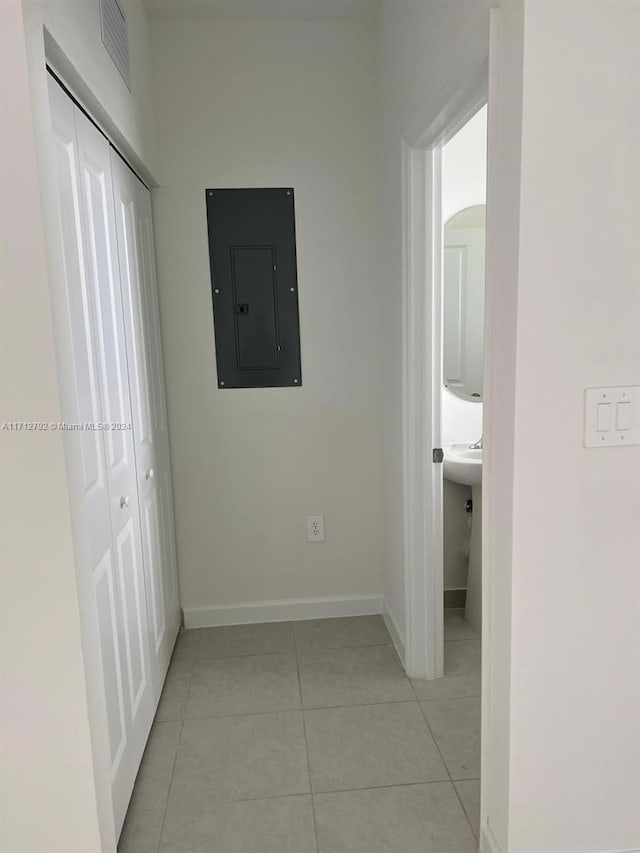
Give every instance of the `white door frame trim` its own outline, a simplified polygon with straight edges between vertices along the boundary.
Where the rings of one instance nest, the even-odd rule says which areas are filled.
[[[442,220],[441,207],[441,147],[487,102],[488,64],[486,60],[453,79],[436,100],[421,110],[402,138],[402,229],[403,251],[402,325],[403,519],[403,552],[406,619],[405,664],[408,675],[417,678],[435,678],[443,675],[443,553],[442,530],[442,467],[432,462],[432,449],[440,446],[441,426],[441,334],[435,322],[441,323]]]
[[[442,536],[437,535],[435,526],[442,517],[442,470],[433,466],[430,449],[438,445],[440,433],[440,406],[432,404],[439,398],[435,385],[440,362],[440,334],[433,337],[427,332],[434,328],[440,307],[440,288],[428,285],[439,280],[441,265],[439,248],[441,228],[441,147],[425,148],[411,147],[403,140],[403,181],[404,185],[403,236],[404,252],[403,275],[403,476],[405,589],[406,624],[405,665],[412,678],[433,678],[443,674],[443,644],[436,639],[443,634],[443,572],[437,568],[443,564]]]

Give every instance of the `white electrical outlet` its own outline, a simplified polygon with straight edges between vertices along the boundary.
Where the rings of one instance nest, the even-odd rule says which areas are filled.
[[[308,542],[321,542],[325,540],[325,532],[324,515],[313,515],[307,517],[307,536]]]

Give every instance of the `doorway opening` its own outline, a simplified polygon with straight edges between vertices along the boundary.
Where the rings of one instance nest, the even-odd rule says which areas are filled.
[[[441,421],[443,456],[443,577],[445,617],[444,643],[470,639],[481,630],[481,590],[482,450],[486,214],[487,106],[478,111],[442,149],[442,317],[442,381],[434,393],[441,393]],[[447,671],[447,648],[452,652],[457,647],[445,647],[445,675]]]
[[[405,602],[407,618],[405,665],[431,724],[449,727],[453,752],[449,759],[457,775],[452,778],[460,802],[479,828],[480,816],[481,691],[481,605],[482,454],[484,331],[484,281],[487,138],[487,69],[483,65],[468,79],[454,82],[438,103],[428,107],[403,139],[403,228],[404,248],[403,315],[403,440]]]
[[[444,610],[443,471],[444,465],[443,410],[457,409],[455,395],[444,387],[443,341],[445,232],[445,216],[455,214],[456,194],[447,189],[447,204],[444,208],[443,159],[451,160],[445,149],[462,129],[479,113],[486,114],[487,92],[487,67],[484,63],[466,79],[453,82],[436,103],[428,106],[405,134],[402,145],[403,173],[403,235],[404,267],[403,294],[403,466],[405,601],[407,621],[405,663],[409,675],[418,679],[440,678],[444,673]],[[475,409],[478,426],[481,420],[479,404],[459,400]],[[468,439],[475,444],[481,436],[481,430]],[[457,433],[451,432],[453,444]]]

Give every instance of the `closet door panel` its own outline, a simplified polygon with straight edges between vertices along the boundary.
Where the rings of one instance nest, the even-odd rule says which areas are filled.
[[[55,152],[67,305],[70,324],[74,390],[74,409],[65,413],[68,420],[81,424],[96,424],[103,420],[103,375],[98,330],[98,313],[87,254],[88,249],[83,234],[84,205],[81,181],[74,106],[57,84],[51,83],[52,128]],[[94,609],[91,620],[96,627],[100,646],[100,660],[95,663],[101,670],[107,716],[112,779],[117,781],[128,741],[125,688],[122,615],[120,611],[111,525],[111,502],[107,469],[105,432],[95,429],[82,429],[72,434],[81,458],[84,506],[83,521],[87,526],[88,557],[83,567],[91,573]]]
[[[97,313],[97,341],[100,351],[103,411],[107,452],[107,467],[111,496],[111,526],[117,545],[117,562],[123,611],[125,618],[124,631],[130,689],[135,689],[135,696],[144,695],[144,687],[149,685],[148,658],[144,653],[146,629],[142,561],[136,488],[136,476],[125,337],[111,197],[111,175],[108,143],[83,115],[78,114],[77,119],[81,181],[84,189],[84,223],[90,279]],[[140,702],[130,697],[130,707],[137,713]]]
[[[121,827],[155,710],[154,686],[151,675],[140,525],[126,345],[115,230],[109,143],[77,108],[75,114],[80,194],[80,224],[87,289],[93,308],[94,322],[92,332],[98,369],[96,378],[99,389],[106,478],[109,496],[109,509],[102,522],[111,531],[114,605],[116,616],[118,653],[126,741],[123,749],[117,751],[112,769],[112,789],[116,826]],[[106,605],[104,596],[96,601],[101,611]],[[107,705],[116,699],[108,696]],[[105,624],[109,619],[100,613]]]
[[[151,399],[151,371],[146,343],[147,325],[140,272],[141,267],[140,248],[137,230],[137,189],[135,177],[116,154],[112,152],[113,185],[119,262],[130,369],[129,373],[137,467],[137,485],[141,510],[143,550],[147,593],[147,604],[152,666],[154,670],[155,691],[159,695],[171,651],[167,628],[161,552],[158,533],[161,523],[157,510],[158,506],[156,480],[157,463]]]
[[[154,671],[158,695],[168,665],[178,627],[177,596],[174,591],[175,561],[168,553],[168,537],[172,535],[173,518],[165,510],[165,475],[167,464],[162,444],[167,432],[162,371],[158,374],[159,329],[157,316],[153,310],[151,283],[148,273],[149,238],[145,236],[144,228],[151,228],[151,222],[143,223],[142,218],[144,195],[149,193],[127,166],[112,152],[112,162],[119,259],[130,369],[130,384],[134,421],[134,433],[138,474],[138,489],[142,519],[143,548],[148,599],[148,614]]]

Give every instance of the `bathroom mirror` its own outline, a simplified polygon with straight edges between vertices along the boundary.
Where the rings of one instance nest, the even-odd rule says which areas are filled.
[[[443,384],[453,393],[466,400],[478,402],[482,400],[485,266],[485,205],[477,205],[461,210],[448,220],[444,229],[443,322]]]

